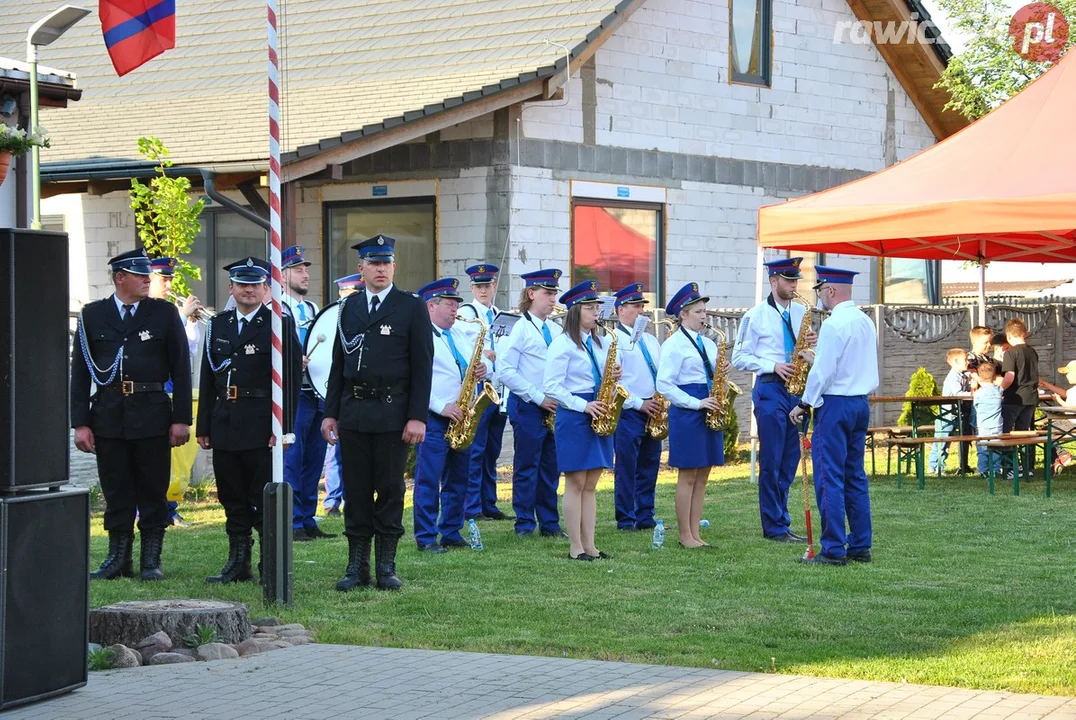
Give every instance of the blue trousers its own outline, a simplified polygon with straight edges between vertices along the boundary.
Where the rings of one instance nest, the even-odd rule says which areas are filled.
[[[615,514],[618,529],[647,529],[655,526],[654,514],[655,492],[662,442],[649,436],[645,431],[648,415],[637,410],[624,409],[615,432],[614,490]]]
[[[340,444],[338,443],[326,452],[330,459],[326,463],[325,477],[326,493],[323,504],[326,509],[339,509],[344,499],[344,489],[341,477],[341,455]]]
[[[869,421],[869,406],[867,396],[823,395],[823,405],[818,409],[815,421],[814,444],[816,501],[820,511],[822,530],[821,541],[822,553],[833,558],[843,558],[849,553],[860,553],[872,547],[872,528],[868,480],[864,465],[865,439]],[[848,526],[847,534],[845,527],[846,517]]]
[[[293,529],[312,528],[316,526],[314,518],[317,510],[318,486],[324,463],[326,443],[321,434],[324,407],[323,403],[312,391],[304,390],[300,394],[294,425],[295,442],[287,448],[284,460],[284,478],[293,487]]]
[[[470,449],[470,462],[465,510],[465,515],[469,518],[484,514],[489,515],[498,512],[496,483],[497,477],[497,461],[501,453],[504,429],[507,421],[506,416],[500,412],[500,407],[491,405],[486,409],[477,426],[475,437]]]
[[[950,449],[950,443],[946,442],[932,443],[927,466],[929,472],[933,474],[940,474],[944,469]],[[958,421],[951,419],[936,419],[934,423],[934,436],[938,438],[949,437],[958,431]]]
[[[560,532],[557,492],[560,478],[556,457],[556,448],[553,434],[548,431],[542,422],[544,413],[537,405],[524,401],[513,394],[508,399],[508,414],[513,427],[514,443],[513,508],[516,515],[515,532],[531,532],[537,527],[546,532]]]
[[[416,543],[420,546],[437,542],[439,533],[442,541],[462,541],[461,531],[464,521],[464,501],[467,488],[467,475],[470,457],[468,451],[460,452],[451,450],[445,434],[450,422],[447,418],[431,412],[428,417],[425,439],[418,447],[416,461],[413,506],[414,532]]]
[[[788,419],[789,412],[800,402],[797,397],[790,395],[781,381],[763,382],[757,379],[752,392],[755,417],[759,436],[759,467],[758,484],[759,506],[763,536],[768,537],[782,536],[790,531],[791,520],[788,508],[789,489],[794,481],[801,455],[798,429]]]

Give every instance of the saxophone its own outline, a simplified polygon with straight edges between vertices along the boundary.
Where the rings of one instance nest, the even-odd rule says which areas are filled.
[[[613,435],[620,418],[624,402],[630,396],[624,387],[614,381],[612,375],[616,364],[618,341],[617,333],[613,331],[609,333],[612,337],[604,368],[602,374],[601,384],[594,400],[607,404],[609,411],[592,418],[591,426],[596,435],[600,437],[607,437]]]
[[[792,373],[785,383],[787,391],[793,396],[801,396],[804,392],[810,367],[806,360],[801,357],[801,351],[808,348],[806,337],[811,328],[811,322],[812,308],[802,296],[796,293],[793,298],[805,304],[806,310],[798,332],[791,360],[793,367]]]
[[[478,389],[478,380],[476,376],[476,368],[481,361],[487,329],[480,319],[468,319],[457,315],[455,319],[480,325],[479,332],[471,358],[466,371],[456,403],[463,413],[463,418],[459,421],[451,421],[445,435],[451,449],[455,451],[465,450],[472,444],[480,420],[487,407],[491,404],[500,405],[500,400],[493,385],[488,381],[483,381],[480,392]]]
[[[717,409],[707,411],[706,422],[707,428],[715,432],[724,430],[732,413],[732,407],[736,397],[742,393],[739,387],[730,379],[724,370],[728,348],[725,333],[719,329],[707,324],[707,327],[719,336],[718,353],[712,384],[710,397],[717,400]]]
[[[668,414],[671,402],[656,390],[652,398],[657,406],[655,413],[646,420],[645,431],[649,437],[660,440],[667,439],[669,432],[669,421]],[[677,326],[675,321],[668,318],[658,320],[656,324],[667,324],[674,332]]]

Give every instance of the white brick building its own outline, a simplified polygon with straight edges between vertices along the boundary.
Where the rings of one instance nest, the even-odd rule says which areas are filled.
[[[942,110],[947,98],[933,87],[948,55],[944,44],[834,44],[835,27],[852,20],[904,20],[916,0],[856,1],[858,18],[846,0],[554,0],[521,11],[514,2],[433,2],[415,16],[414,3],[385,2],[375,11],[357,0],[335,0],[333,20],[317,22],[302,2],[293,2],[286,22],[293,22],[284,56],[284,243],[304,245],[311,260],[314,300],[335,299],[323,290],[333,278],[355,271],[352,243],[378,231],[398,237],[399,284],[410,290],[438,275],[462,276],[464,267],[480,260],[502,265],[501,306],[514,305],[521,273],[551,264],[571,271],[574,280],[596,275],[606,291],[636,279],[646,282],[660,304],[685,281],[698,280],[717,306],[740,307],[753,303],[757,272],[756,215],[758,206],[838,185],[902,160],[962,127],[963,119]],[[210,0],[192,0],[178,17],[178,47],[123,79],[113,77],[98,33],[77,26],[73,50],[50,49],[50,62],[78,72],[86,94],[78,106],[44,122],[54,134],[54,149],[45,155],[46,215],[63,224],[84,252],[72,256],[72,296],[84,302],[109,292],[103,260],[137,242],[124,188],[146,165],[131,160],[138,135],[157,134],[173,151],[178,166],[198,182],[200,169],[214,172],[227,196],[260,211],[267,158],[264,109],[264,17],[257,0],[236,0],[219,19]],[[223,274],[212,269],[265,246],[260,227],[213,204],[192,259],[211,270],[197,292],[222,305]],[[882,285],[877,260],[841,259],[871,279],[856,286],[861,301],[878,300]],[[0,21],[0,55],[16,45],[22,17]],[[28,9],[0,13],[32,16],[49,3],[31,0]],[[567,74],[563,49],[542,42],[547,38],[571,50]],[[225,47],[230,51],[213,61],[197,58]]]

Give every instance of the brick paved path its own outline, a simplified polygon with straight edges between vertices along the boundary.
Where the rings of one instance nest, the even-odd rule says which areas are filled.
[[[104,718],[260,718],[358,718],[429,719],[470,718],[577,718],[631,720],[642,718],[777,718],[795,720],[806,718],[886,719],[909,718],[1076,718],[1076,699],[889,683],[733,672],[569,659],[310,644],[243,659],[92,673],[87,687],[61,697],[4,713],[2,720]]]

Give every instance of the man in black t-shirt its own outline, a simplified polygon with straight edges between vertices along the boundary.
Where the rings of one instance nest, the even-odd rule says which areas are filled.
[[[1034,420],[1034,413],[1038,403],[1038,356],[1036,351],[1026,343],[1027,328],[1020,319],[1010,319],[1005,326],[1006,339],[1010,347],[1005,352],[1002,363],[1002,376],[1003,402],[1002,409],[1003,431],[1008,432],[1015,430],[1030,430]],[[1028,468],[1029,474],[1033,465],[1033,455]]]

